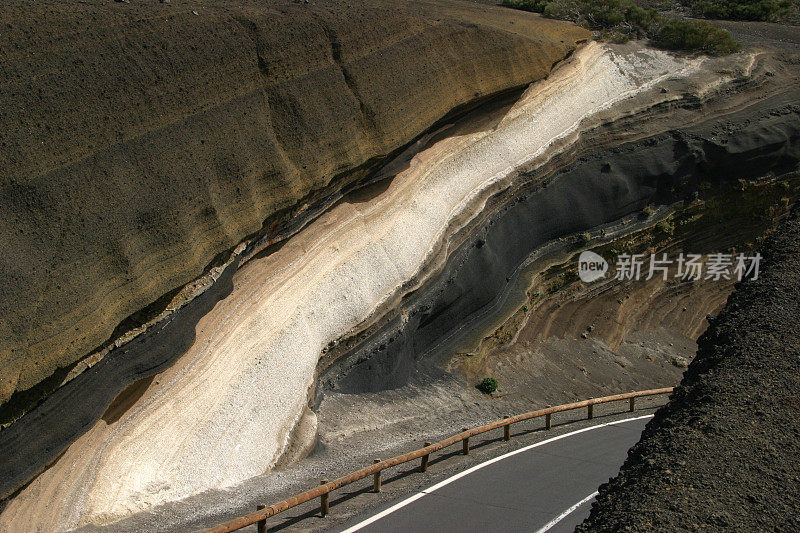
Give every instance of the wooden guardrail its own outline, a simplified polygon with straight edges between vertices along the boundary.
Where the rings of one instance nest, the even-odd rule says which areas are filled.
[[[635,398],[671,393],[674,388],[668,387],[595,398],[573,403],[538,410],[510,417],[470,429],[465,428],[459,433],[436,443],[426,443],[423,448],[383,461],[376,459],[372,465],[332,481],[322,479],[319,486],[269,506],[259,505],[256,511],[209,529],[204,533],[228,533],[257,523],[259,533],[266,533],[266,519],[287,510],[320,497],[320,506],[323,517],[329,513],[329,493],[337,489],[373,475],[373,491],[380,492],[381,487],[381,472],[386,469],[421,458],[420,470],[424,473],[427,469],[430,454],[461,442],[463,454],[469,455],[469,438],[496,429],[503,428],[505,441],[510,439],[510,428],[512,424],[544,416],[546,429],[551,429],[551,416],[556,413],[587,408],[587,418],[592,419],[594,415],[593,405],[625,400],[629,400],[629,412],[635,411]]]

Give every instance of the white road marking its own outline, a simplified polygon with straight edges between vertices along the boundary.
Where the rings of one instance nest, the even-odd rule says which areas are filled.
[[[428,494],[461,478],[471,473],[504,459],[540,446],[585,432],[612,425],[620,424],[654,417],[651,414],[629,418],[588,427],[550,438],[540,442],[512,451],[472,467],[448,478],[420,492],[353,526],[340,533],[351,533],[357,531],[406,506]],[[595,492],[555,519],[555,522],[548,523],[539,533],[545,531],[550,528],[587,500],[595,496]]]
[[[341,532],[342,533],[350,533],[358,530],[386,516],[426,495],[424,491],[416,494],[371,517]]]
[[[599,493],[596,491],[586,497],[569,508],[549,522],[544,526],[534,533],[544,533],[548,531],[557,524],[581,506],[597,496]]]

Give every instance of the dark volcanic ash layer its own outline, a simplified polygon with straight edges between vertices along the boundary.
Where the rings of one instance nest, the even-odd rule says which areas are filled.
[[[613,223],[650,205],[659,206],[693,201],[700,182],[709,182],[715,187],[730,187],[739,181],[796,170],[800,157],[800,93],[797,87],[796,59],[761,57],[752,79],[703,98],[690,94],[660,105],[647,105],[653,94],[643,96],[626,115],[617,108],[615,116],[604,116],[566,153],[521,179],[518,185],[494,197],[494,204],[463,239],[463,243],[436,277],[404,298],[397,313],[386,323],[350,339],[330,359],[340,358],[321,376],[325,389],[348,393],[371,392],[399,387],[411,381],[441,375],[440,363],[460,350],[470,351],[492,325],[510,293],[518,289],[517,278],[526,259],[544,245],[570,235]],[[673,86],[669,92],[682,92],[681,86]]]
[[[3,250],[0,271],[0,404],[71,364],[108,340],[120,323],[203,273],[215,257],[231,250],[250,234],[279,235],[285,221],[302,217],[314,203],[358,179],[455,108],[545,76],[588,32],[568,25],[498,8],[451,0],[397,2],[382,0],[304,4],[282,1],[142,2],[124,3],[71,1],[36,3],[14,0],[0,5],[3,104],[0,108],[0,235]]]
[[[659,410],[644,432],[641,441],[632,449],[618,476],[602,487],[590,516],[578,531],[671,531],[682,530],[797,531],[800,527],[800,407],[797,391],[800,386],[800,335],[797,330],[800,307],[800,213],[795,209],[792,216],[769,238],[761,252],[764,258],[760,279],[739,284],[724,309],[698,341],[698,352],[667,406]]]

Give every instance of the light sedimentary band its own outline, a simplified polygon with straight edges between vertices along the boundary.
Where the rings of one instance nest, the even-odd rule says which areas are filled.
[[[645,49],[620,53],[594,42],[582,48],[546,80],[533,85],[499,122],[472,129],[454,130],[425,148],[375,198],[338,204],[272,254],[253,260],[233,276],[233,292],[198,322],[196,343],[175,365],[161,374],[117,416],[101,421],[69,447],[65,454],[10,502],[0,518],[1,528],[14,530],[32,525],[48,530],[110,521],[163,502],[184,498],[207,489],[229,487],[272,468],[285,450],[290,434],[304,412],[322,350],[373,316],[409,282],[416,281],[421,269],[446,249],[447,237],[482,208],[487,195],[519,168],[545,161],[553,142],[574,133],[584,119],[667,78],[691,75],[703,62]]]

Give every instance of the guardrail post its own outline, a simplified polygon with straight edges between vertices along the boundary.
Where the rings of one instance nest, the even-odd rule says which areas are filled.
[[[504,428],[504,440],[509,442],[510,438],[510,424],[507,424]],[[504,419],[508,419],[510,417],[508,416],[504,416]]]
[[[551,430],[551,414],[549,413],[547,413],[545,419],[545,429],[549,430],[550,428]]]
[[[635,410],[635,397],[631,397],[629,400],[629,410],[630,412],[634,412]]]
[[[381,492],[381,472],[380,470],[374,473],[374,484],[373,488],[374,492],[378,493]],[[379,463],[382,461],[381,460],[377,458],[373,460],[375,464]]]
[[[429,454],[426,454],[422,456],[421,461],[421,470],[422,472],[426,472],[428,468],[429,458]],[[425,441],[424,446],[426,448],[432,444],[430,442],[426,442]]]
[[[593,404],[590,403],[587,408],[587,418],[589,419],[593,419]]]
[[[322,517],[326,517],[329,513],[329,493],[326,492],[320,496],[321,506],[321,511]],[[324,485],[328,483],[328,479],[323,479],[320,481],[320,485]]]
[[[462,453],[465,455],[469,455],[470,448],[469,447],[469,437],[467,437],[463,439],[462,444]],[[466,431],[469,429],[467,428],[462,428],[462,431]]]
[[[267,519],[264,519],[257,522],[257,529],[258,533],[267,533],[266,520]],[[266,506],[262,504],[258,504],[257,506],[257,510],[261,510],[265,509]]]

